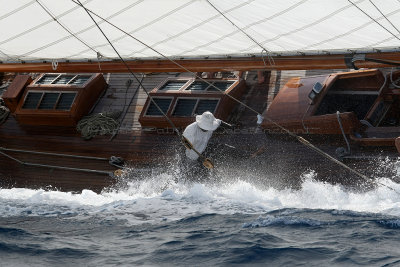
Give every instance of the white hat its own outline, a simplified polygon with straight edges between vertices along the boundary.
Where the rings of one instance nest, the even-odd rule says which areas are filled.
[[[209,131],[210,130],[214,131],[215,130],[219,127],[220,123],[220,121],[214,117],[214,116],[211,112],[207,111],[201,115],[197,115],[196,118],[196,122],[197,122],[199,127],[202,129]]]

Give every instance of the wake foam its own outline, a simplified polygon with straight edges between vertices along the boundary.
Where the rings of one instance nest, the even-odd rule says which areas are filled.
[[[319,209],[371,213],[381,213],[400,217],[400,184],[394,183],[391,179],[379,178],[380,185],[370,191],[362,192],[357,192],[349,190],[340,185],[334,185],[314,180],[315,173],[311,172],[304,176],[301,188],[297,190],[291,189],[278,190],[272,187],[262,188],[239,178],[230,182],[204,183],[183,182],[175,181],[173,176],[168,174],[158,174],[143,180],[130,181],[124,190],[116,190],[99,194],[86,190],[79,194],[54,191],[36,190],[18,188],[8,189],[0,189],[0,212],[6,216],[18,216],[19,214],[55,216],[62,214],[88,214],[111,215],[115,213],[128,215],[133,213],[138,215],[138,219],[179,219],[191,214],[199,213],[233,214],[237,213],[246,214],[257,214],[284,209]],[[272,222],[271,218],[263,219],[259,224]]]

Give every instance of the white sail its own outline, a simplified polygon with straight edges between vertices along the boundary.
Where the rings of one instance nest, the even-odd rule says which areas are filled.
[[[127,59],[160,57],[160,53],[166,56],[176,58],[188,58],[240,56],[258,55],[265,53],[287,55],[357,51],[397,51],[400,46],[400,0],[289,0],[285,1],[267,0],[167,0],[138,0],[134,1],[114,0],[80,0],[89,11],[121,55]],[[103,60],[119,58],[87,13],[79,4],[77,0],[0,0],[0,59],[3,63],[12,62],[54,60],[62,61],[66,60],[75,61],[97,59],[100,54]],[[131,35],[129,36],[107,22],[113,24]]]

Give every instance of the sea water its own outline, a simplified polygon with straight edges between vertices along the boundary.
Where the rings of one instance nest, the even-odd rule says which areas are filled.
[[[400,266],[400,185],[387,178],[380,178],[378,186],[365,191],[354,191],[338,185],[326,184],[315,179],[317,173],[311,172],[304,175],[301,189],[275,189],[271,187],[261,187],[239,177],[230,181],[221,180],[213,183],[178,181],[169,175],[161,173],[130,182],[122,189],[99,194],[86,190],[79,194],[51,191],[15,188],[11,189],[0,189],[0,266],[135,266],[139,265],[154,266],[220,266],[243,265],[278,266]]]

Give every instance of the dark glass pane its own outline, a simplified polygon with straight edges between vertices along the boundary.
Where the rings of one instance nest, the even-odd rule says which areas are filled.
[[[218,104],[218,100],[209,100],[201,99],[203,100],[199,100],[199,102],[195,112],[195,114],[197,114],[199,115],[206,111],[211,111],[209,112],[214,113],[217,105]]]
[[[210,85],[205,82],[200,81],[196,81],[192,83],[186,90],[204,90]]]
[[[59,100],[56,107],[57,110],[70,110],[71,107],[75,98],[76,94],[77,93],[61,93]]]
[[[53,83],[54,84],[66,84],[76,75],[62,75],[56,79]]]
[[[41,102],[39,106],[39,109],[53,109],[56,103],[60,93],[44,93],[44,95]]]
[[[27,109],[36,109],[37,106],[40,100],[43,93],[41,92],[28,92],[27,96],[26,97],[25,101],[22,108]]]
[[[169,81],[163,85],[159,90],[167,91],[172,90],[178,90],[188,81]]]
[[[223,91],[225,91],[235,82],[229,81],[218,81],[220,82],[215,82],[213,85],[219,89]],[[212,86],[210,86],[211,87],[207,90],[209,91],[220,91],[218,90]]]
[[[178,100],[173,113],[173,116],[191,116],[193,112],[193,110],[197,102],[197,99],[178,99]]]
[[[172,101],[171,99],[167,99],[153,98],[153,99],[165,114],[168,110],[171,102]],[[161,116],[162,116],[162,114],[152,101],[151,101],[146,113],[146,115]]]
[[[69,84],[74,85],[82,85],[88,81],[91,77],[91,75],[77,75],[77,77],[72,80]]]
[[[58,76],[60,75],[57,74],[46,74],[42,76],[36,83],[37,84],[51,84],[52,81]]]

